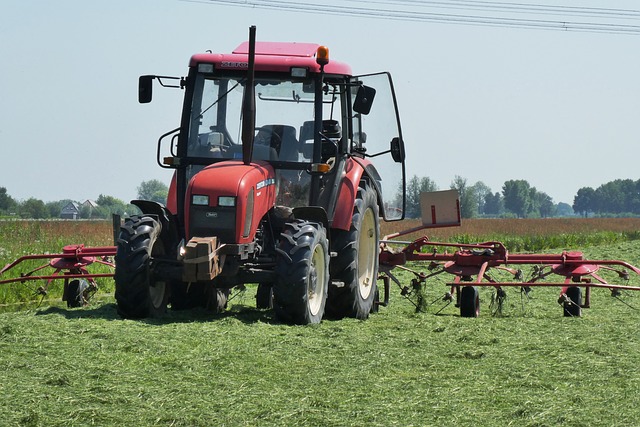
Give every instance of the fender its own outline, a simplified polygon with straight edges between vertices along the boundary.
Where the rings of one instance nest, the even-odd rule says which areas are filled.
[[[160,222],[161,228],[160,238],[165,244],[167,250],[177,250],[177,246],[179,242],[179,236],[176,217],[168,208],[161,204],[153,201],[141,200],[132,200],[131,203],[139,208],[143,214],[156,216]]]
[[[170,183],[167,198],[167,209],[175,215],[177,215],[177,174],[178,173],[174,172]]]
[[[351,224],[355,200],[360,182],[365,176],[376,190],[379,207],[382,206],[381,193],[379,186],[380,176],[370,160],[350,157],[346,162],[344,174],[341,180],[336,208],[331,226],[335,229],[349,230]]]

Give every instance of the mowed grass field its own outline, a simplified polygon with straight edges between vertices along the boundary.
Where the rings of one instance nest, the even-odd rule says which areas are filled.
[[[55,291],[40,307],[30,306],[19,311],[9,308],[0,317],[0,424],[10,426],[147,426],[626,426],[639,425],[640,415],[640,294],[629,291],[614,299],[606,288],[593,291],[591,305],[580,318],[563,317],[556,288],[535,288],[529,297],[509,287],[502,313],[493,317],[489,308],[493,290],[481,289],[481,315],[477,319],[459,318],[458,309],[441,301],[447,278],[430,279],[423,292],[428,307],[418,314],[413,304],[392,287],[391,303],[365,321],[346,319],[304,327],[279,324],[270,311],[255,309],[255,286],[234,295],[228,312],[217,316],[203,311],[169,312],[165,319],[139,321],[121,320],[117,315],[109,281],[100,281],[101,293],[86,308],[68,309],[55,299]],[[479,222],[476,229],[446,229],[450,236],[427,232],[432,239],[525,240],[530,236],[549,236],[544,251],[581,250],[591,259],[616,258],[640,265],[640,240],[636,240],[637,220],[595,220],[584,228],[583,220],[563,223],[560,230],[554,229],[557,220],[516,220],[520,231],[511,231],[509,222]],[[106,245],[112,242],[111,223],[0,223],[0,265],[12,261],[23,253],[59,251],[64,244]],[[408,286],[413,275],[398,272],[400,280]],[[566,246],[577,239],[585,242],[583,246]],[[427,266],[412,265],[415,269],[425,271]]]

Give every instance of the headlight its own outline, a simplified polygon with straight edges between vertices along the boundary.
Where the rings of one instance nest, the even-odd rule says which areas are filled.
[[[192,195],[192,205],[208,206],[209,204],[209,196],[205,195]]]
[[[232,196],[222,196],[218,197],[218,206],[223,207],[232,207],[236,206],[236,198]]]

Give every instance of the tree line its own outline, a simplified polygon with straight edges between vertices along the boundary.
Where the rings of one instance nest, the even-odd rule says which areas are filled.
[[[509,180],[504,182],[500,192],[495,192],[481,181],[471,184],[462,176],[455,176],[448,188],[457,190],[459,194],[461,214],[463,218],[499,217],[539,218],[580,215],[584,216],[597,215],[601,216],[608,215],[629,216],[640,215],[640,180],[619,179],[605,183],[595,189],[588,187],[579,188],[572,205],[565,203],[555,203],[549,195],[533,187],[525,180]],[[0,216],[38,219],[59,218],[63,207],[75,201],[68,199],[51,202],[46,202],[33,198],[23,201],[17,201],[10,196],[5,187],[0,187]],[[96,206],[74,202],[81,207],[79,218],[109,218],[112,214],[131,215],[138,213],[138,208],[112,196],[101,194],[95,201]],[[408,180],[406,187],[406,218],[420,218],[420,193],[439,190],[435,182],[428,177],[419,177],[415,175]],[[159,180],[143,181],[137,189],[138,199],[150,200],[165,204],[169,188]],[[400,197],[400,188],[396,197]]]
[[[556,216],[568,216],[574,214],[571,206],[565,203],[555,204],[550,196],[543,192],[539,191],[525,180],[507,180],[502,187],[502,192],[493,192],[491,188],[481,181],[470,184],[467,179],[456,175],[448,188],[457,190],[459,195],[461,218],[499,217],[540,218]],[[415,175],[407,181],[407,197],[406,218],[417,218],[421,217],[420,206],[420,193],[439,190],[435,182],[428,177],[419,177]]]
[[[579,189],[574,199],[573,209],[582,216],[612,214],[622,216],[640,215],[640,179],[636,181],[629,179],[618,179],[603,184],[597,188],[585,187]]]
[[[138,208],[115,197],[101,194],[93,203],[85,203],[68,199],[45,202],[39,199],[32,198],[22,201],[18,201],[9,195],[6,187],[0,187],[0,216],[4,217],[15,218],[43,219],[60,218],[63,208],[73,203],[79,208],[78,217],[82,219],[109,219],[113,213],[124,216],[140,213]],[[137,198],[144,200],[150,200],[165,204],[169,188],[159,180],[143,181],[137,189]]]

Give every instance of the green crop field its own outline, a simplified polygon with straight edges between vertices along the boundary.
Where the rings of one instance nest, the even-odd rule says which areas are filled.
[[[579,318],[563,317],[556,288],[535,288],[529,298],[510,287],[502,312],[491,316],[492,289],[481,289],[481,313],[479,319],[460,318],[453,304],[447,306],[441,299],[447,289],[444,278],[427,282],[423,296],[428,305],[422,313],[394,287],[390,305],[363,322],[350,319],[323,322],[316,326],[289,326],[277,322],[270,311],[254,309],[255,288],[251,286],[231,299],[229,311],[219,316],[199,310],[168,313],[164,319],[140,321],[119,320],[111,293],[113,285],[101,280],[101,293],[85,308],[67,309],[53,292],[39,307],[31,305],[16,312],[13,302],[21,298],[6,296],[5,311],[0,314],[0,424],[10,426],[420,426],[633,426],[640,421],[640,293],[627,291],[615,299],[607,289],[594,289],[590,308]],[[0,223],[0,265],[28,252],[58,251],[66,243],[105,245],[113,241],[109,223],[10,224]],[[570,226],[550,234],[543,251],[583,250],[590,259],[617,258],[640,266],[640,241],[635,238],[635,223],[623,229]],[[497,224],[495,229],[475,234],[469,229],[457,235],[479,241],[511,238],[526,243],[527,233],[509,235],[509,226]],[[403,283],[409,284],[411,274],[397,273]],[[580,237],[583,246],[565,246]],[[538,224],[518,224],[531,232]],[[17,284],[3,295],[15,295]],[[537,236],[547,235],[539,228]]]

